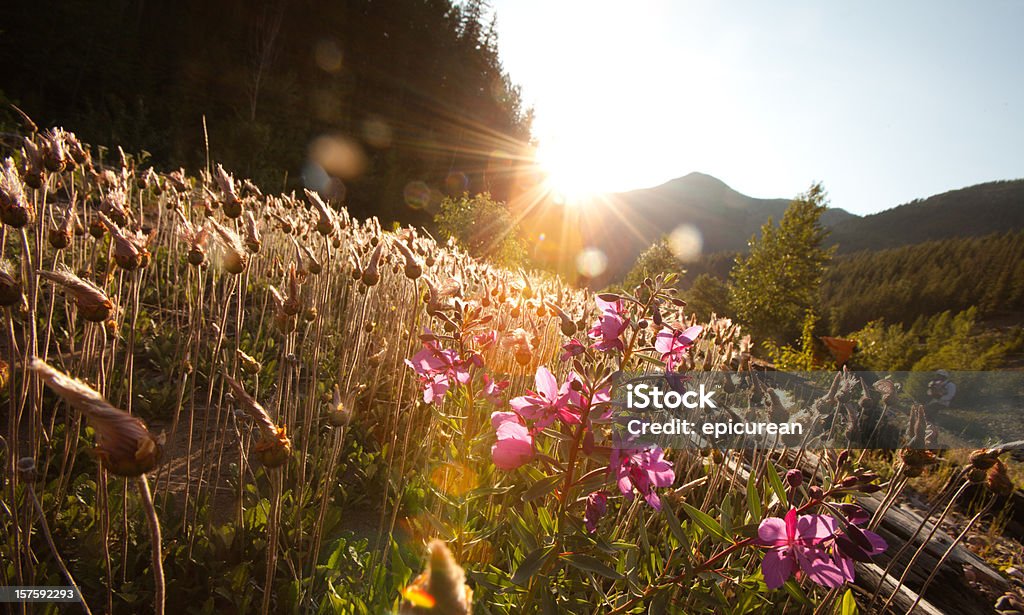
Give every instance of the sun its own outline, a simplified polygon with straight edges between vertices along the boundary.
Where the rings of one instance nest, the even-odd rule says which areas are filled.
[[[535,159],[540,171],[543,175],[545,187],[555,201],[568,206],[578,206],[586,203],[602,191],[596,167],[584,152],[565,147],[556,141],[548,145],[542,143],[536,151]]]

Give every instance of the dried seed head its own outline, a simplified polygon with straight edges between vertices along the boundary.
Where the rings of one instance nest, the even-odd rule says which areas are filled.
[[[258,374],[261,370],[261,364],[254,357],[237,348],[236,353],[242,371],[248,374]]]
[[[329,236],[333,234],[335,229],[334,213],[323,201],[320,196],[316,192],[306,189],[305,193],[309,201],[316,209],[319,215],[318,221],[316,225],[317,232],[324,236]]]
[[[24,296],[21,283],[10,274],[6,262],[0,265],[0,306],[5,307],[12,307],[16,305],[21,305],[24,301]]]
[[[245,391],[241,384],[229,376],[224,376],[236,400],[256,423],[261,433],[261,440],[255,445],[254,449],[257,459],[265,466],[269,468],[278,467],[286,463],[291,454],[292,445],[286,434],[285,427],[278,427],[272,420],[264,408],[250,395]]]
[[[1007,468],[1005,464],[1000,459],[996,459],[996,463],[987,470],[985,481],[987,486],[994,494],[1007,497],[1013,494],[1015,488],[1008,475]]]
[[[102,212],[97,212],[98,217],[112,236],[114,244],[113,259],[122,268],[129,271],[144,267],[149,263],[151,256],[147,248],[151,235],[146,235],[136,232],[127,232],[118,227],[113,221]]]
[[[232,230],[222,225],[212,218],[209,221],[220,240],[220,244],[223,248],[222,259],[222,264],[225,270],[230,273],[236,275],[242,273],[248,266],[250,257],[237,234]]]
[[[92,322],[104,322],[110,317],[114,309],[114,305],[106,293],[94,284],[75,275],[66,266],[56,271],[39,270],[37,274],[68,289],[73,295],[80,314],[86,320]]]
[[[355,396],[354,392],[350,392],[343,398],[341,394],[339,386],[335,383],[333,391],[333,396],[327,407],[327,417],[328,421],[332,426],[339,427],[343,427],[348,425],[351,419]]]
[[[373,251],[367,264],[362,273],[361,280],[367,286],[375,286],[380,280],[379,268],[383,247],[383,243],[378,243]]]
[[[230,174],[226,172],[222,165],[218,164],[214,174],[214,179],[222,193],[222,202],[224,214],[229,218],[234,219],[242,215],[242,203],[235,189],[234,179]]]
[[[84,383],[55,369],[40,359],[34,358],[29,367],[40,376],[43,382],[73,407],[82,413],[96,432],[96,453],[104,468],[115,475],[124,476],[138,476],[152,470],[158,464],[162,451],[162,442],[151,435],[143,421],[110,405],[102,395]]]
[[[0,172],[0,221],[9,226],[16,228],[22,228],[31,222],[34,218],[34,209],[32,204],[26,197],[23,184],[15,167],[13,159],[7,157]]]
[[[246,212],[246,225],[245,246],[251,253],[256,254],[260,252],[262,245],[257,223],[251,210]]]

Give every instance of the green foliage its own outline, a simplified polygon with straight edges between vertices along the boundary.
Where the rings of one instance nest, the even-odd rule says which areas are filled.
[[[498,264],[510,267],[522,266],[526,260],[526,250],[520,237],[518,225],[505,205],[491,198],[490,194],[479,194],[473,197],[466,195],[456,198],[447,198],[442,202],[439,214],[434,219],[442,238],[453,240],[471,255],[478,258],[484,258]]]
[[[927,371],[939,369],[956,370],[989,370],[1001,366],[1009,353],[1021,347],[1024,336],[1021,332],[1007,333],[980,330],[977,320],[977,309],[971,308],[955,314],[947,311],[926,319],[921,317],[909,330],[898,324],[887,325],[881,320],[873,321],[850,337],[858,341],[857,363],[867,369],[881,371]]]
[[[838,258],[833,262],[822,281],[820,296],[822,314],[828,316],[830,330],[837,334],[867,326],[869,320],[883,319],[887,322],[910,325],[920,316],[931,316],[947,310],[958,312],[976,306],[980,316],[997,315],[1024,311],[1024,231],[1012,233],[937,241],[876,252],[868,252]]]
[[[731,307],[741,322],[750,329],[755,339],[782,344],[789,343],[798,336],[806,313],[817,302],[817,289],[833,250],[824,248],[823,243],[829,232],[820,224],[821,216],[827,208],[827,197],[822,184],[814,184],[807,192],[798,196],[790,205],[777,227],[770,220],[761,228],[761,236],[751,238],[749,255],[738,257],[732,272],[729,292]]]
[[[799,347],[781,346],[770,340],[766,342],[769,358],[778,369],[789,371],[810,371],[821,367],[820,362],[815,359],[814,344],[815,337],[814,333],[818,318],[813,309],[808,309],[805,316]]]
[[[729,307],[729,287],[723,280],[710,274],[705,273],[698,276],[688,290],[684,291],[683,297],[687,304],[688,312],[697,314],[700,319],[707,320],[714,314],[721,316],[732,316]]]
[[[676,258],[669,247],[667,238],[663,236],[643,252],[637,259],[632,269],[627,275],[623,282],[623,287],[628,290],[642,284],[645,278],[653,278],[657,276],[672,273],[681,276],[686,273],[680,261]]]

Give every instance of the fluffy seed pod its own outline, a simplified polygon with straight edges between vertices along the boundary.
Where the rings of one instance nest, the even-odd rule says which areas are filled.
[[[333,396],[328,405],[326,414],[329,424],[335,427],[343,427],[348,425],[351,419],[352,411],[352,394],[347,395],[348,399],[343,399],[339,387],[336,383],[333,390]]]
[[[223,250],[222,257],[222,264],[225,270],[230,273],[235,275],[240,274],[247,268],[250,256],[237,234],[232,230],[223,226],[211,217],[209,220],[220,241]]]
[[[405,243],[396,239],[391,242],[396,247],[403,257],[405,262],[404,266],[404,270],[406,277],[413,280],[417,279],[422,275],[423,269],[417,258]]]
[[[985,481],[986,485],[994,494],[1007,497],[1013,493],[1015,488],[1008,475],[1007,468],[1005,464],[997,458],[995,464],[989,468],[986,474]]]
[[[251,253],[256,254],[260,252],[262,245],[260,236],[256,220],[251,211],[246,211],[246,221],[245,246]]]
[[[151,435],[143,421],[110,405],[99,393],[84,383],[53,368],[40,359],[34,358],[29,367],[55,392],[74,408],[83,414],[96,433],[96,454],[105,470],[119,476],[134,477],[150,471],[158,465],[162,452],[162,442]]]
[[[240,349],[236,350],[236,354],[239,360],[239,364],[243,372],[251,375],[258,374],[261,370],[261,364],[253,357]]]
[[[23,184],[14,165],[13,159],[7,157],[0,172],[0,220],[5,224],[14,228],[22,228],[31,222],[34,218],[34,209],[32,204],[26,197]]]
[[[72,294],[81,317],[90,322],[104,322],[110,317],[114,309],[113,303],[103,290],[90,282],[78,277],[65,267],[57,271],[39,270],[37,274],[68,289]]]
[[[113,257],[118,266],[129,271],[144,267],[149,263],[150,255],[147,247],[151,235],[146,235],[136,232],[125,232],[103,213],[98,211],[97,216],[110,233],[113,239],[114,245]]]
[[[333,234],[335,229],[334,215],[332,210],[327,206],[316,192],[306,189],[305,192],[307,198],[317,211],[319,216],[316,226],[316,231],[324,236],[329,236]]]
[[[380,280],[379,267],[382,253],[383,243],[378,243],[373,251],[365,268],[362,273],[361,280],[367,286],[375,286]]]
[[[285,426],[278,427],[272,420],[267,412],[252,396],[247,393],[241,385],[231,377],[224,376],[238,404],[247,412],[257,425],[261,434],[261,439],[254,447],[255,456],[266,468],[276,468],[286,463],[292,452],[292,445],[286,434]]]

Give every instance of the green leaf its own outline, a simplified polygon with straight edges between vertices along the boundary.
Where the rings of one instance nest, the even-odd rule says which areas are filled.
[[[753,520],[759,520],[762,516],[762,508],[761,497],[757,485],[756,475],[752,471],[748,477],[747,488],[748,509]]]
[[[688,516],[703,529],[713,536],[723,541],[732,542],[732,540],[717,521],[707,514],[684,502],[681,504]]]
[[[624,579],[623,575],[619,573],[607,565],[596,558],[585,554],[574,553],[561,556],[563,559],[573,566],[579,569],[597,574],[607,578],[619,580]]]
[[[684,530],[676,514],[668,504],[664,496],[662,499],[662,512],[666,519],[667,524],[671,533],[686,551],[690,550],[689,544],[689,539]]]
[[[856,601],[851,589],[847,589],[843,596],[840,607],[840,615],[858,615],[859,611]]]
[[[527,555],[520,564],[511,578],[512,583],[517,585],[524,586],[526,582],[538,572],[554,548],[552,545],[547,547],[539,547]]]
[[[773,490],[778,497],[780,502],[784,504],[788,502],[785,488],[779,475],[771,461],[767,461],[765,465],[765,473]]]
[[[810,601],[797,582],[791,578],[784,583],[783,588],[784,590],[799,603],[809,608],[814,609],[815,607],[814,603]]]
[[[562,481],[564,477],[558,474],[546,477],[535,483],[521,495],[522,502],[528,502],[539,497],[546,495],[552,491],[558,483]]]

